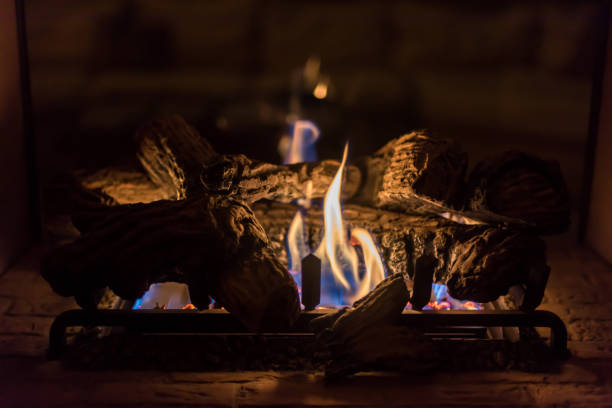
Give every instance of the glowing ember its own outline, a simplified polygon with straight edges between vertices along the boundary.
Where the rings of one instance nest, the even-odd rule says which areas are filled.
[[[470,301],[463,301],[452,298],[448,293],[446,285],[433,283],[432,288],[432,292],[430,302],[422,310],[482,310],[482,306],[476,302]],[[410,303],[408,303],[406,308],[411,309],[412,307]]]
[[[349,304],[371,291],[385,276],[383,264],[372,237],[367,231],[361,228],[354,228],[350,233],[342,218],[340,202],[342,180],[348,153],[348,143],[344,150],[342,162],[326,194],[324,201],[324,232],[322,240],[314,253],[322,262],[321,305],[342,305]],[[288,231],[287,240],[287,246],[290,262],[290,269],[295,272],[301,269],[301,259],[310,253],[304,234],[303,217],[299,211],[294,218]],[[363,255],[361,261],[355,246],[360,246]]]

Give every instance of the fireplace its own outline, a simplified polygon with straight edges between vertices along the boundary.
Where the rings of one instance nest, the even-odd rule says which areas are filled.
[[[580,4],[471,4],[459,9],[447,3],[314,3],[289,6],[273,1],[237,5],[153,4],[132,1],[50,10],[34,0],[25,9],[32,80],[34,116],[26,118],[35,125],[43,252],[40,273],[54,293],[74,300],[78,307],[56,314],[49,331],[47,357],[79,370],[160,369],[183,371],[315,370],[334,383],[375,371],[414,372],[511,370],[555,372],[571,356],[566,315],[543,309],[550,277],[556,275],[546,246],[585,236],[597,126],[608,3],[596,1]],[[64,27],[51,27],[53,15],[67,19]],[[593,178],[595,194],[601,190],[601,179]],[[205,24],[211,25],[210,37],[203,38]]]
[[[335,59],[307,54],[303,63],[283,73],[290,81],[277,87],[281,93],[254,95],[255,104],[229,101],[214,119],[215,132],[205,129],[212,142],[180,115],[162,115],[134,126],[134,149],[128,169],[112,166],[83,170],[52,193],[81,235],[72,242],[50,250],[41,271],[57,293],[74,297],[85,310],[94,310],[105,295],[133,302],[131,309],[189,309],[180,313],[191,316],[217,306],[230,313],[215,318],[237,319],[249,332],[291,332],[297,321],[312,318],[314,313],[303,315],[299,309],[316,310],[321,319],[311,322],[314,332],[337,330],[335,342],[346,342],[353,331],[368,333],[392,328],[400,338],[409,328],[388,323],[398,318],[449,319],[448,327],[463,317],[475,316],[466,326],[478,326],[478,316],[497,315],[497,330],[489,330],[489,337],[512,321],[537,308],[543,296],[549,273],[542,236],[566,232],[570,223],[570,193],[558,162],[522,151],[491,154],[474,163],[468,152],[440,130],[405,131],[356,158],[354,153],[375,143],[364,132],[319,161],[316,155],[330,134],[337,140],[344,134],[339,119],[350,122],[352,113],[341,114],[342,97],[341,76],[325,71],[326,63],[337,70]],[[159,64],[144,65],[163,74],[172,60],[172,35],[154,20],[143,21],[148,10],[128,1],[92,37],[93,42],[109,45],[110,61],[122,50],[115,35],[123,31],[132,41],[144,41],[145,32],[158,43]],[[218,153],[215,142],[249,125],[256,136],[269,131],[278,141],[279,156],[274,160],[255,159],[243,154],[257,151],[247,143],[237,143],[226,153]],[[554,328],[556,354],[565,355],[563,328],[553,315],[543,323]],[[425,310],[476,310],[480,313],[402,313],[402,309]],[[509,326],[505,336],[516,342],[520,338],[517,327]],[[364,314],[349,329],[336,324]],[[256,9],[273,15],[281,10],[272,5]],[[267,116],[273,127],[258,128],[258,121]],[[363,352],[370,338],[352,345]],[[118,151],[130,151],[116,141],[109,146]],[[63,344],[63,335],[52,338],[51,344]],[[155,58],[138,52],[134,58]],[[418,120],[409,120],[411,127],[422,125]],[[396,127],[405,120],[390,119]],[[104,150],[95,155],[104,161]],[[253,123],[248,114],[259,115]],[[384,360],[379,349],[375,358]],[[268,23],[256,21],[264,29]]]
[[[523,153],[511,153],[489,159],[476,166],[468,183],[464,181],[466,154],[448,140],[435,139],[419,131],[394,139],[356,166],[348,165],[348,143],[339,162],[330,160],[279,164],[258,162],[241,155],[219,155],[201,135],[177,115],[147,122],[137,131],[138,155],[142,168],[139,191],[150,190],[145,201],[142,194],[124,194],[127,185],[117,169],[102,169],[78,182],[72,196],[76,207],[71,219],[82,234],[75,240],[52,250],[43,264],[42,273],[57,293],[74,297],[85,310],[68,312],[59,316],[51,330],[50,353],[56,357],[66,347],[65,328],[76,325],[117,325],[148,334],[179,333],[220,333],[318,334],[309,341],[332,352],[325,368],[329,379],[421,356],[436,356],[439,339],[493,339],[521,342],[518,326],[549,326],[553,356],[566,358],[566,328],[555,314],[533,311],[542,300],[549,272],[540,233],[564,231],[570,221],[567,194],[559,169],[553,164]],[[127,310],[93,311],[104,297],[131,301]],[[304,141],[305,124],[297,120],[289,145],[315,147]],[[510,217],[483,207],[484,197],[494,204],[504,197],[504,205],[516,212]],[[377,336],[382,331],[401,345],[385,350]],[[290,146],[288,150],[302,161],[308,150]],[[307,122],[311,140],[320,130],[311,122]],[[525,207],[528,217],[515,214]],[[471,204],[455,205],[463,197]],[[334,344],[344,344],[342,352]]]

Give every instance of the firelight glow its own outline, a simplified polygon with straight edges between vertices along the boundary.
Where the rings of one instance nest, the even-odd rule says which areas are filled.
[[[343,177],[348,154],[348,143],[345,147],[341,164],[325,195],[323,208],[324,228],[322,240],[314,253],[322,261],[321,305],[334,306],[350,304],[354,301],[370,292],[385,276],[382,260],[375,243],[369,232],[362,228],[352,228],[349,236],[348,229],[343,220],[340,202]],[[310,253],[304,233],[304,218],[299,210],[292,221],[287,233],[287,247],[290,263],[290,269],[295,272],[301,267],[300,263],[301,259]],[[352,243],[360,246],[363,255],[361,259]]]

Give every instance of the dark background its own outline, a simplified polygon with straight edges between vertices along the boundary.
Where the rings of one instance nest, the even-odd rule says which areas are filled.
[[[13,0],[0,0],[0,275],[2,275],[30,245],[30,233],[36,223],[31,216],[33,207],[30,203],[27,168],[31,159],[23,124],[23,107],[18,40],[15,4]]]
[[[162,113],[180,113],[222,152],[243,153],[255,158],[279,162],[278,141],[286,126],[292,72],[303,67],[309,57],[320,57],[322,73],[330,77],[329,97],[319,102],[305,89],[301,97],[304,117],[315,121],[323,130],[318,149],[322,158],[340,158],[343,142],[350,140],[352,157],[368,154],[388,140],[414,128],[429,128],[435,135],[457,139],[469,154],[471,165],[487,155],[509,149],[519,149],[560,161],[576,210],[579,205],[593,75],[595,71],[602,11],[601,1],[317,1],[245,0],[236,1],[104,0],[90,1],[64,0],[28,0],[26,5],[40,177],[43,185],[61,174],[80,168],[92,169],[135,161],[132,135],[140,123]]]

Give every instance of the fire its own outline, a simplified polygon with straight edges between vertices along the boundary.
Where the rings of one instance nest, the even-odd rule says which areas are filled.
[[[318,99],[324,99],[327,97],[328,91],[328,86],[327,82],[329,82],[325,79],[323,79],[318,82],[313,91],[313,96]]]
[[[383,264],[373,239],[369,232],[361,228],[353,228],[350,233],[342,217],[340,201],[343,176],[348,154],[348,143],[344,150],[341,164],[324,198],[324,230],[322,239],[314,254],[322,260],[322,274],[321,301],[323,305],[337,305],[348,304],[363,296],[373,289],[385,276]],[[301,267],[300,262],[309,252],[304,233],[303,218],[299,210],[292,222],[287,235],[287,244],[290,261],[290,269],[297,270]],[[362,267],[360,270],[360,257],[352,242],[361,247],[363,255]]]
[[[384,269],[380,255],[377,250],[376,246],[369,232],[361,228],[353,228],[350,236],[357,241],[361,246],[363,250],[364,261],[366,269],[366,276],[360,287],[360,291],[354,295],[356,299],[363,297],[377,284],[385,278]]]
[[[350,286],[344,274],[344,270],[339,264],[348,262],[353,277],[357,280],[358,259],[354,248],[349,244],[341,213],[340,200],[341,188],[343,173],[346,162],[348,151],[348,143],[345,147],[341,164],[325,196],[324,203],[324,237],[319,248],[315,254],[322,259],[326,256],[330,264],[331,270],[335,278],[345,289],[350,290]],[[324,255],[321,249],[324,248]]]
[[[288,252],[290,255],[289,271],[300,271],[301,267],[301,259],[298,255],[306,252],[306,248],[304,231],[303,218],[301,212],[297,211],[291,223],[287,233],[287,240]]]
[[[283,142],[287,144],[284,160],[284,164],[288,164],[312,161],[316,160],[316,152],[314,146],[320,135],[320,130],[313,122],[306,120],[298,120],[293,123],[292,134],[290,140]]]
[[[447,285],[435,283],[432,286],[432,291],[430,301],[422,310],[482,310],[482,306],[476,302],[459,300],[454,298],[449,295]],[[411,309],[412,305],[408,302],[407,309]]]

